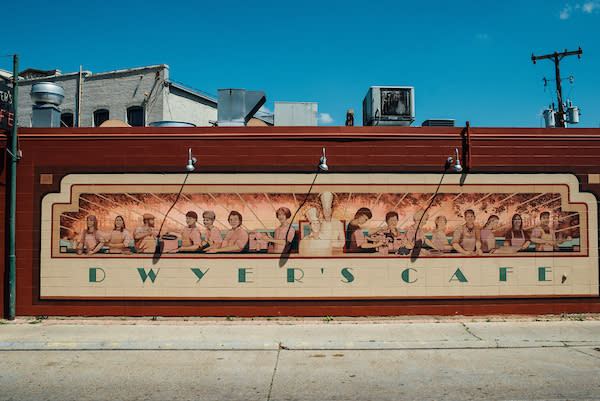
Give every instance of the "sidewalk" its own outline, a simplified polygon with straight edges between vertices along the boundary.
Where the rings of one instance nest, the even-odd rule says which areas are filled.
[[[122,318],[85,319],[51,318],[42,320],[20,318],[12,322],[0,321],[0,351],[11,350],[279,350],[384,350],[514,348],[551,347],[600,347],[600,315],[578,315],[566,317],[557,316],[545,317],[447,318],[294,318],[229,319],[221,318],[174,319]]]

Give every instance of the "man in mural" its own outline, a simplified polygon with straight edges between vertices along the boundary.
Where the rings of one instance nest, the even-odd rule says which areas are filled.
[[[216,218],[216,214],[211,210],[205,210],[202,215],[203,219],[203,223],[206,229],[204,240],[202,242],[202,248],[211,247],[220,248],[223,241],[222,232],[216,227],[214,227],[214,223]]]
[[[341,255],[343,252],[343,248],[345,241],[344,226],[340,221],[332,217],[333,215],[333,205],[334,197],[331,192],[323,192],[320,197],[322,209],[323,219],[320,225],[320,237],[324,244],[328,241],[329,254],[336,255]]]
[[[469,209],[464,212],[465,223],[457,228],[454,232],[451,244],[456,251],[464,255],[482,255],[480,235],[479,229],[475,223],[475,212],[471,209]]]
[[[330,240],[323,239],[321,236],[322,232],[321,228],[322,226],[322,220],[319,219],[317,208],[312,207],[304,214],[309,223],[310,227],[310,233],[302,238],[299,245],[299,254],[303,256],[330,256],[331,254]]]
[[[554,229],[551,228],[549,224],[550,222],[550,213],[547,211],[540,213],[540,224],[533,229],[531,233],[530,239],[535,245],[536,251],[551,251],[558,250],[558,246],[557,243]]]
[[[155,223],[155,216],[149,213],[143,213],[143,225],[136,227],[134,234],[134,238],[135,248],[136,252],[141,253],[153,253],[156,248],[156,241],[158,233],[158,230],[154,227]]]
[[[199,229],[196,224],[198,217],[197,213],[193,211],[186,212],[186,221],[187,227],[184,228],[181,233],[182,239],[182,245],[176,251],[192,252],[197,251],[200,247],[202,242],[202,238],[201,233]]]

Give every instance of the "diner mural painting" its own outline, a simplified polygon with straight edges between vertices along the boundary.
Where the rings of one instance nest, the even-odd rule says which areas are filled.
[[[292,213],[304,199],[302,193],[251,192],[235,193],[223,192],[185,193],[165,222],[160,240],[165,245],[162,252],[197,257],[217,253],[247,255],[266,254],[275,256],[284,250],[286,242],[292,242],[292,252],[302,256],[339,256],[405,257],[415,245],[415,239],[422,242],[421,256],[491,256],[503,254],[576,253],[580,251],[580,212],[564,209],[562,195],[557,192],[504,192],[438,193],[429,211],[424,210],[434,194],[427,192],[371,193],[335,192],[326,190],[311,195],[299,213],[300,222],[290,222]],[[155,252],[159,227],[175,194],[160,191],[139,193],[124,190],[119,193],[106,193],[99,187],[97,192],[80,193],[75,211],[63,211],[56,217],[55,224],[60,224],[59,253],[64,256],[104,256],[117,255],[123,257],[147,256]]]
[[[59,192],[45,194],[41,203],[40,297],[44,299],[241,299],[280,298],[287,299],[470,296],[598,296],[597,201],[592,194],[581,192],[576,176],[565,174],[473,174],[462,184],[458,175],[448,177],[436,193],[438,174],[331,174],[320,176],[308,198],[306,192],[313,178],[310,174],[192,174],[178,197],[184,175],[126,174],[72,174],[63,178]]]

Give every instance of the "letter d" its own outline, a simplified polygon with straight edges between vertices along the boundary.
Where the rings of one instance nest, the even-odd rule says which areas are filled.
[[[89,282],[103,282],[106,276],[105,271],[101,268],[90,268],[89,271]],[[101,273],[101,279],[97,272],[100,271]]]

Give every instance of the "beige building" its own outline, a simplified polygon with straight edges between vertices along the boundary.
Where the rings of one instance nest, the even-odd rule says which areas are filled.
[[[210,126],[212,121],[217,121],[217,101],[209,96],[170,80],[168,64],[157,65],[100,73],[86,71],[63,74],[58,70],[45,71],[30,69],[20,72],[18,108],[19,106],[19,126],[28,127],[32,125],[32,101],[30,95],[31,88],[34,84],[42,82],[52,82],[64,88],[65,96],[61,106],[61,126],[95,127],[107,120],[121,119],[132,126],[148,126],[160,121],[176,121],[190,123],[199,126]]]

